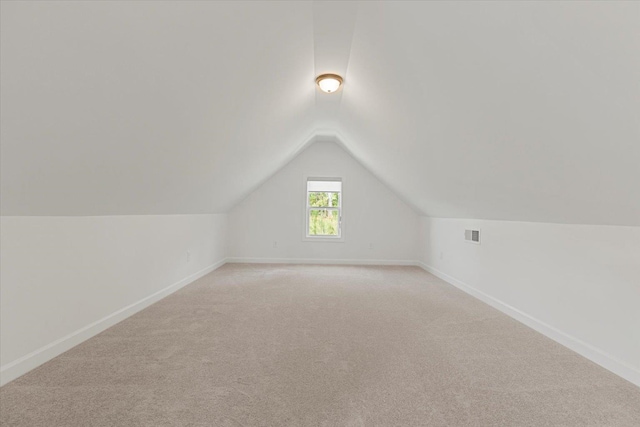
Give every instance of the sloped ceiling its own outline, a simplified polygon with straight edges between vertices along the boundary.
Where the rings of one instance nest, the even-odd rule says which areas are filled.
[[[355,157],[421,212],[431,216],[597,224],[640,225],[640,2],[250,2],[23,2],[2,2],[1,43],[2,213],[6,215],[91,215],[225,212],[290,159],[314,134],[335,135]],[[330,96],[314,89],[313,78],[324,71],[345,75],[344,90]]]
[[[295,146],[308,138],[313,128],[315,104],[313,14],[312,3],[138,1],[134,2],[2,2],[1,74],[2,84],[2,206],[4,215],[89,215],[194,213],[225,212],[251,187],[280,164]]]

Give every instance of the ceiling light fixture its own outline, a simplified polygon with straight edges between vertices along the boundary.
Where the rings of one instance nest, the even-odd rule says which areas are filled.
[[[335,92],[339,89],[343,82],[342,77],[336,74],[322,74],[316,78],[316,83],[323,92],[327,93],[331,93]]]

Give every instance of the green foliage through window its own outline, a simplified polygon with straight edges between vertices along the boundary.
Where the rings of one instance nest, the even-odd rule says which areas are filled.
[[[320,236],[324,235],[329,236],[339,236],[339,212],[334,209],[309,209],[309,236]]]
[[[309,200],[309,207],[339,207],[339,193],[319,192],[308,192]]]
[[[306,235],[310,237],[314,236],[319,237],[333,237],[337,238],[341,237],[342,182],[340,178],[332,179],[320,179],[307,179],[307,231]]]

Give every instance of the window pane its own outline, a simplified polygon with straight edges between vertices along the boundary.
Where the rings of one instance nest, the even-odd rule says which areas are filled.
[[[310,207],[339,207],[339,193],[323,192],[309,192],[308,195],[309,200],[308,201]]]
[[[309,236],[339,236],[339,214],[337,210],[319,209],[311,209],[309,212]]]

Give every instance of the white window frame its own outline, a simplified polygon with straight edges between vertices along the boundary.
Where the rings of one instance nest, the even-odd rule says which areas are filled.
[[[344,223],[343,208],[344,186],[344,179],[339,177],[304,176],[304,198],[305,200],[304,219],[303,223],[305,227],[303,237],[303,241],[314,242],[344,242]],[[313,207],[309,206],[308,186],[308,181],[337,181],[341,182],[341,190],[338,198],[339,202],[337,207]],[[309,234],[309,223],[310,211],[313,209],[319,209],[338,210],[338,227],[339,235],[337,236],[323,235],[318,236]]]

